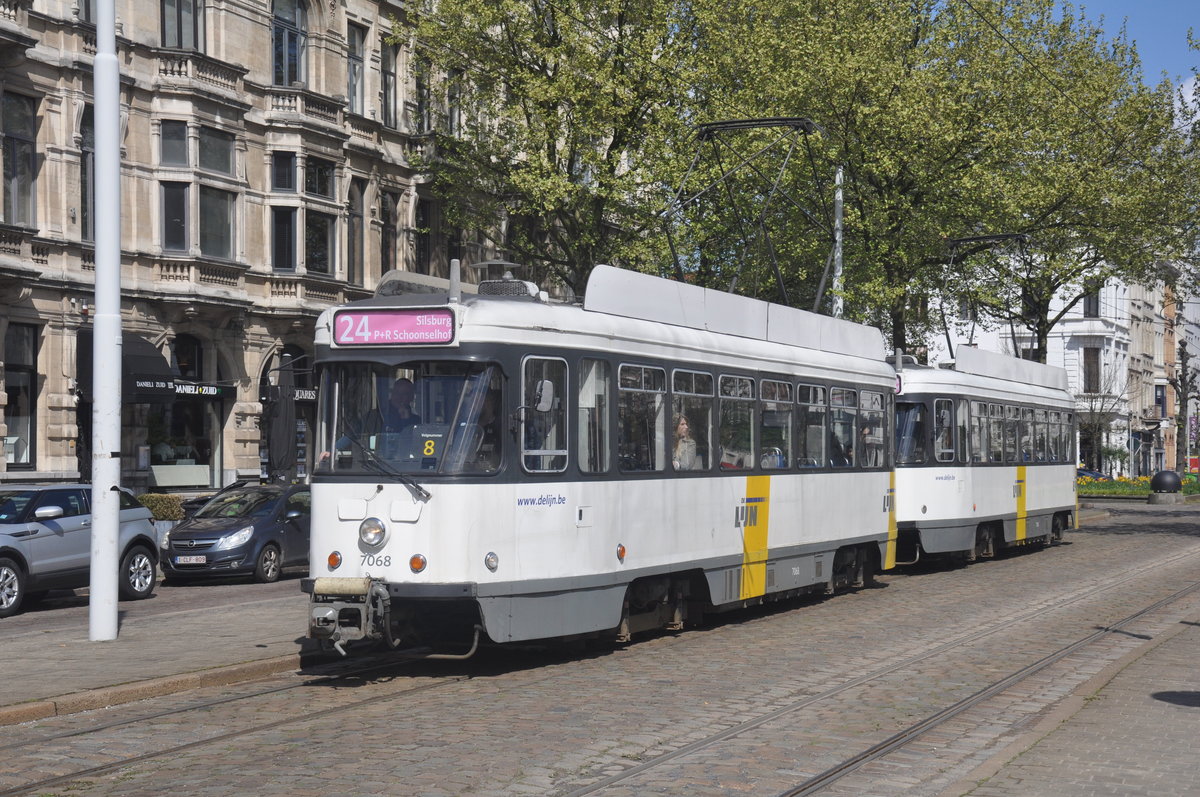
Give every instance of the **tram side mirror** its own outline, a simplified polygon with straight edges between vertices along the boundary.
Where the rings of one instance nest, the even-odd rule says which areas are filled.
[[[549,380],[541,380],[536,387],[534,407],[537,412],[544,413],[548,412],[553,408],[554,400],[554,383]]]

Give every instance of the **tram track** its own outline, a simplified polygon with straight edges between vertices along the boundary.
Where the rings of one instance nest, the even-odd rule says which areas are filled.
[[[1069,643],[1039,660],[1019,669],[979,690],[975,693],[937,712],[807,780],[792,789],[782,792],[780,797],[804,797],[815,794],[857,770],[867,763],[884,757],[968,710],[1005,691],[1113,633],[1119,633],[1128,625],[1159,609],[1169,605],[1200,590],[1199,581],[1091,634]]]
[[[139,715],[92,726],[88,728],[45,735],[23,741],[0,744],[0,756],[12,751],[117,728],[208,709],[237,702],[251,700],[294,690],[328,685],[340,680],[362,677],[370,673],[404,666],[407,662],[392,660],[392,661],[345,669],[341,662],[334,665],[338,672],[307,678],[301,682],[263,689],[246,694],[233,695],[184,706]]]
[[[1043,600],[971,632],[963,634],[763,714],[574,791],[568,795],[589,795],[686,756],[748,733],[785,716],[1037,618],[1123,586],[1154,571],[1200,558],[1200,550],[1157,558],[1123,572],[1121,576],[1076,589],[1072,594]],[[1,790],[0,796],[39,792],[57,786],[110,773],[144,762],[176,756],[187,751],[288,726],[306,723],[378,703],[461,684],[476,676],[469,674],[452,676],[316,710],[298,710],[296,714],[135,755]],[[821,773],[786,794],[811,794],[857,770],[861,765],[887,755],[928,730],[1072,653],[1122,628],[1142,616],[1200,589],[1200,584],[1193,584],[1111,624],[988,686],[969,697]],[[291,684],[273,686],[246,694],[231,695],[166,710],[144,713],[100,725],[0,745],[0,752],[8,757],[24,748],[93,735],[118,728],[254,700],[304,688],[325,687],[352,679],[370,679],[373,673],[392,671],[417,664],[384,657],[371,663]],[[687,639],[687,635],[661,641],[672,645]]]
[[[781,793],[781,797],[800,797],[817,793],[870,762],[886,756],[973,707],[1009,689],[1073,654],[1113,634],[1123,633],[1124,627],[1151,613],[1200,591],[1200,582],[1195,582],[1120,619],[1069,643],[1035,661],[996,680],[969,696],[954,703]],[[935,646],[750,719],[582,787],[564,793],[563,797],[584,797],[624,783],[638,776],[745,735],[794,713],[810,708],[837,696],[1046,615],[1047,607],[1040,606],[1000,620],[986,627]],[[1122,586],[1162,567],[1200,557],[1199,550],[1144,564],[1117,579],[1087,588],[1054,603],[1053,610],[1059,610]]]
[[[350,711],[363,706],[447,687],[469,680],[471,675],[450,677],[330,707],[226,732],[201,739],[79,770],[0,791],[0,797],[25,794],[116,771],[125,767],[272,730],[300,722],[313,720]],[[91,727],[81,730],[21,742],[0,747],[0,752],[99,732],[152,719],[179,715],[239,701],[243,701],[300,688],[311,688],[317,685],[310,681],[304,683],[287,685],[259,691],[250,695],[239,695]],[[354,675],[387,667],[395,668],[399,663],[365,668]],[[348,676],[342,674],[325,678],[330,681]]]

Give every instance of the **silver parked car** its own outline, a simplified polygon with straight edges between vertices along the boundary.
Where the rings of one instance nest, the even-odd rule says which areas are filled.
[[[15,614],[24,602],[38,599],[51,589],[72,589],[88,586],[90,579],[91,533],[91,485],[83,484],[0,484],[0,618]],[[118,588],[121,599],[143,599],[152,593],[156,579],[157,549],[151,512],[127,492],[121,490],[119,538],[120,566]]]

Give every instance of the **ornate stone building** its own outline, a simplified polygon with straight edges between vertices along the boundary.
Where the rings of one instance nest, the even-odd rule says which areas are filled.
[[[429,142],[430,108],[409,64],[409,48],[387,44],[392,16],[403,19],[404,5],[388,0],[116,0],[118,58],[121,75],[123,402],[122,482],[133,489],[210,487],[261,474],[263,399],[284,353],[299,359],[311,350],[314,318],[329,305],[369,295],[384,271],[409,271],[414,290],[430,290],[444,276],[449,256],[460,257],[459,235],[441,226],[437,203],[425,194],[413,160]],[[0,222],[0,339],[3,343],[0,481],[88,478],[92,367],[118,367],[117,363],[91,363],[90,330],[94,280],[93,0],[0,0],[0,135],[3,145],[3,204]],[[316,388],[298,359],[298,445],[302,471]]]

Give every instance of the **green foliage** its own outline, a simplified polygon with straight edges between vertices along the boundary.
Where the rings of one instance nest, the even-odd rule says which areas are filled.
[[[775,298],[774,257],[793,305],[811,306],[832,244],[832,181],[837,167],[845,167],[844,297],[849,316],[886,328],[894,344],[910,350],[948,322],[942,309],[968,304],[997,323],[1028,329],[1042,352],[1048,331],[1096,280],[1116,276],[1135,283],[1160,278],[1160,263],[1188,256],[1197,238],[1191,203],[1200,190],[1199,162],[1169,86],[1145,87],[1135,49],[1123,36],[1111,41],[1075,9],[1052,0],[881,3],[877,0],[695,0],[686,4],[663,0],[443,0],[431,12],[396,23],[396,36],[415,44],[434,99],[459,122],[454,135],[439,134],[425,166],[453,224],[482,231],[513,260],[534,264],[577,291],[598,261],[668,273],[675,251],[682,279],[727,288],[737,276],[739,292]],[[778,130],[749,130],[726,152],[694,135],[703,122],[805,116],[822,128],[796,149],[778,148]],[[675,235],[667,246],[663,210],[684,183],[702,196],[671,220]],[[1066,308],[1049,312],[1054,296],[1066,298]]]
[[[141,504],[151,510],[155,521],[178,521],[184,519],[181,496],[172,494],[146,493],[137,497]]]
[[[436,146],[425,165],[453,223],[482,231],[513,260],[536,267],[580,292],[593,265],[602,262],[636,265],[647,229],[659,226],[657,216],[668,199],[653,170],[669,157],[669,131],[680,127],[679,99],[687,87],[676,76],[686,59],[689,45],[687,22],[671,0],[442,0],[427,14],[412,18],[413,27],[394,29],[414,35],[419,59],[428,64],[433,98],[454,100],[444,105],[459,129],[436,136]]]

